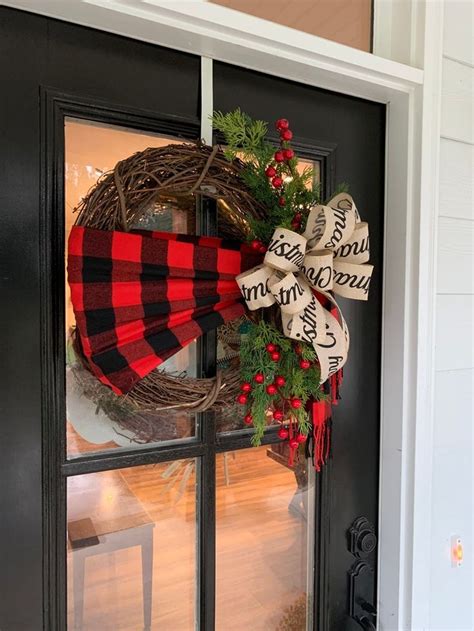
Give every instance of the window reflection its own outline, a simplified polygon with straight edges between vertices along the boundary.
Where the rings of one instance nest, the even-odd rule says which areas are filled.
[[[223,454],[217,477],[217,563],[216,628],[233,630],[250,629],[254,631],[306,631],[308,618],[307,603],[311,598],[312,555],[312,496],[313,490],[312,471],[303,457],[293,470],[288,467],[288,457],[276,447],[261,447]]]
[[[67,486],[68,572],[68,628],[86,631],[123,631],[175,629],[190,631],[195,628],[194,618],[196,557],[195,460],[182,460],[164,464],[144,466],[69,477]]]
[[[194,437],[196,423],[194,414],[173,411],[140,413],[118,401],[115,395],[105,386],[99,383],[84,366],[75,351],[73,341],[74,319],[69,288],[66,283],[66,325],[67,347],[66,366],[67,402],[67,451],[70,458],[86,452],[135,447],[147,444]],[[180,142],[175,139],[93,122],[68,118],[65,122],[65,211],[66,241],[76,218],[74,209],[102,174],[112,169],[118,161],[151,146],[158,147]],[[195,234],[195,214],[194,201],[190,199],[153,204],[135,226],[140,229],[178,232]],[[196,376],[197,364],[196,344],[192,343],[160,366],[160,370]]]

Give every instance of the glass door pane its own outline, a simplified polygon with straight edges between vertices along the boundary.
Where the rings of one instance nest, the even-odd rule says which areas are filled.
[[[247,449],[218,455],[217,466],[216,561],[216,629],[264,631],[305,631],[310,625],[313,546],[312,542],[314,503],[314,485],[311,478],[312,470],[302,456],[293,469],[288,468],[288,454],[281,453],[279,445]]]
[[[156,465],[150,465],[69,477],[67,482],[68,588],[68,628],[86,631],[135,631],[139,629],[192,631],[195,627],[196,518],[195,461],[191,459]]]
[[[128,447],[132,447],[193,438],[196,433],[196,420],[194,414],[173,411],[140,413],[93,377],[84,366],[75,350],[74,338],[75,322],[70,296],[70,289],[66,283],[66,319],[67,355],[66,359],[67,409],[67,457],[74,457],[85,453]],[[71,229],[76,219],[75,210],[83,198],[103,174],[113,169],[117,162],[149,147],[158,147],[182,141],[176,139],[94,122],[67,118],[65,122],[65,208],[66,244]],[[178,203],[151,204],[135,227],[142,230],[155,230],[195,234],[195,213],[194,202],[192,198]],[[161,365],[158,369],[195,376],[197,368],[197,354],[196,343],[192,343]]]

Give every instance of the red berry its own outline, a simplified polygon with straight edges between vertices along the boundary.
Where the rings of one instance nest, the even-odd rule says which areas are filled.
[[[301,346],[298,344],[297,344],[294,349],[296,354],[300,355],[302,351]]]
[[[282,410],[279,410],[277,409],[273,411],[273,417],[276,421],[280,421],[283,420],[284,416],[284,414]]]
[[[282,196],[278,199],[278,204],[283,207],[286,203],[286,199]]]
[[[237,399],[236,399],[239,404],[243,405],[247,403],[247,400],[248,398],[246,394],[242,393],[243,394],[238,395]]]
[[[272,166],[268,166],[266,170],[265,171],[266,176],[270,178],[274,177],[276,174],[276,169]]]
[[[282,427],[278,430],[277,434],[280,439],[284,440],[288,438],[289,433],[287,429],[283,427]]]
[[[266,253],[267,249],[266,246],[262,245],[258,248],[259,253],[263,254]]]
[[[293,137],[293,134],[291,130],[287,129],[284,130],[280,132],[282,133],[280,135],[282,140],[286,141],[290,141]]]
[[[283,162],[285,159],[284,152],[279,150],[275,152],[274,157],[275,161],[279,163]]]
[[[251,245],[251,248],[258,251],[262,244],[261,243],[259,240],[253,240],[250,245]]]
[[[307,436],[301,433],[299,433],[296,435],[296,439],[298,443],[304,443],[306,440]]]
[[[276,345],[272,343],[268,343],[266,346],[266,350],[270,353],[276,351],[277,349]]]
[[[277,393],[277,389],[275,385],[273,384],[268,384],[270,385],[266,386],[266,392],[271,396],[275,395]]]
[[[281,118],[283,119],[278,119],[276,122],[276,129],[279,130],[285,130],[289,128],[289,122],[287,119]]]
[[[294,438],[290,440],[289,443],[290,448],[294,449],[298,448],[299,444],[298,440],[295,438]]]
[[[265,378],[263,373],[256,373],[254,377],[254,381],[259,384],[260,384],[264,383],[265,379]]]
[[[281,387],[285,385],[286,381],[284,377],[280,375],[277,375],[274,380],[274,383],[279,387]]]
[[[285,149],[283,153],[286,160],[289,160],[295,157],[295,152],[291,149]]]
[[[294,221],[301,222],[302,218],[302,214],[299,212],[295,214],[293,218]]]
[[[280,353],[278,351],[274,351],[276,352],[271,353],[271,359],[276,362],[280,360]]]
[[[272,184],[274,188],[279,188],[282,186],[283,182],[282,178],[278,176],[275,176],[272,180]]]
[[[251,414],[246,414],[244,418],[244,423],[248,425],[252,424],[253,422],[253,418]]]
[[[247,393],[251,391],[251,385],[249,382],[245,382],[241,384],[240,388],[242,392]]]
[[[290,404],[292,408],[297,409],[301,408],[302,403],[300,399],[296,398],[292,398],[294,399],[291,399]]]
[[[311,362],[309,360],[301,359],[299,363],[300,368],[304,370],[308,370],[311,366]]]

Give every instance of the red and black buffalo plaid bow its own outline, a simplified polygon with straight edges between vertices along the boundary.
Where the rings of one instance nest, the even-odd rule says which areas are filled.
[[[243,314],[245,310],[240,291],[235,281],[237,275],[257,264],[260,258],[249,247],[210,237],[197,237],[158,232],[132,232],[104,231],[74,226],[69,237],[68,274],[72,303],[83,352],[94,374],[118,394],[126,393],[138,381],[172,355],[201,335]]]

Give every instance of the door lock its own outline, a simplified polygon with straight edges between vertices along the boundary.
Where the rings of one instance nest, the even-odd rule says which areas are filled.
[[[348,532],[348,548],[351,553],[358,558],[363,558],[368,556],[376,549],[377,543],[377,539],[374,527],[365,517],[359,517],[352,524]]]

